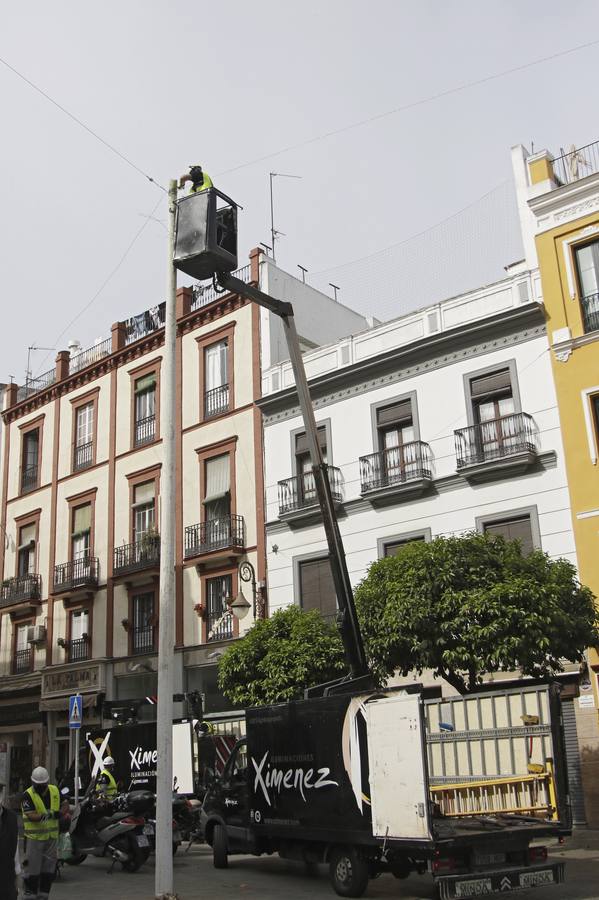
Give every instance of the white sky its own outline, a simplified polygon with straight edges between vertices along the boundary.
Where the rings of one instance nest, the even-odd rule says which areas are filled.
[[[277,248],[277,262],[292,272],[302,262],[318,285],[333,281],[341,286],[340,299],[366,313],[385,318],[499,276],[520,248],[510,191],[510,146],[519,143],[552,149],[596,140],[596,46],[499,78],[219,176],[242,164],[360,120],[599,38],[599,5],[591,0],[506,0],[431,2],[324,0],[201,3],[189,1],[108,0],[96,5],[68,0],[3,4],[0,55],[163,185],[199,161],[221,188],[241,203],[240,264],[251,247],[269,239],[268,173],[272,170],[303,175],[303,180],[276,179],[276,224],[285,234]],[[29,344],[63,349],[75,337],[86,347],[110,333],[110,324],[162,301],[166,277],[164,227],[151,220],[118,272],[74,326],[66,327],[99,290],[158,200],[157,218],[165,219],[164,195],[6,68],[0,64],[2,244],[0,267],[3,317],[0,380],[23,379]],[[342,266],[429,228],[490,192],[491,196],[443,227],[359,266]],[[55,352],[33,354],[33,372],[51,368]]]

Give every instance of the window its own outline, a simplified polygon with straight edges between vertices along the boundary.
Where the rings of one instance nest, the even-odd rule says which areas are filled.
[[[231,521],[230,463],[229,454],[224,454],[220,456],[207,459],[205,463],[205,495],[203,501],[205,525],[205,544],[209,546],[218,546],[227,545],[230,537]]]
[[[491,522],[484,523],[483,528],[485,533],[495,536],[500,536],[507,540],[519,540],[521,544],[523,554],[527,555],[534,550],[534,546],[531,522],[531,517],[528,515],[520,517]]]
[[[575,249],[576,264],[581,298],[581,308],[585,332],[599,330],[599,242],[596,241]]]
[[[91,402],[75,408],[75,435],[74,458],[73,465],[75,472],[93,465],[94,409],[95,404]]]
[[[21,490],[23,493],[33,490],[38,486],[39,480],[39,461],[40,439],[40,428],[33,428],[23,434],[21,469]]]
[[[599,394],[591,396],[591,407],[593,414],[593,422],[595,430],[595,437],[599,446]]]
[[[156,438],[156,373],[151,373],[135,380],[134,385],[134,446],[139,447],[151,442]]]
[[[331,619],[336,615],[337,607],[336,595],[329,557],[315,559],[301,560],[298,567],[299,579],[300,605],[304,610],[318,609],[325,618]]]
[[[33,659],[31,647],[27,640],[27,636],[29,624],[20,624],[16,626],[15,646],[14,667],[15,674],[19,674],[30,671]]]
[[[74,508],[72,514],[71,558],[74,563],[88,559],[91,554],[91,502]]]
[[[521,439],[521,424],[518,416],[514,415],[516,410],[512,388],[510,369],[506,369],[472,379],[470,383],[471,400],[476,432],[476,441],[478,449],[484,458],[503,455],[518,445]]]
[[[417,542],[425,542],[425,535],[421,535],[416,537],[401,539],[403,540],[392,541],[384,544],[384,556],[387,557],[395,556],[410,543]]]
[[[155,522],[155,481],[153,480],[134,486],[133,522],[134,542],[137,543],[148,541],[156,535]]]
[[[228,358],[228,338],[204,348],[204,418],[208,418],[228,411],[229,407]]]
[[[89,655],[89,613],[87,609],[81,609],[70,612],[70,626],[69,659],[70,662],[87,659]]]
[[[132,627],[130,632],[131,638],[131,653],[136,654],[153,652],[155,648],[155,633],[154,592],[145,592],[134,595],[132,599]]]
[[[317,502],[316,490],[312,468],[312,463],[306,434],[303,432],[295,435],[295,468],[298,485],[298,498],[301,504],[308,505]],[[324,462],[327,463],[327,446],[326,429],[324,425],[317,428],[318,441]]]
[[[17,574],[21,577],[34,574],[36,566],[36,555],[37,527],[35,523],[20,526],[19,533],[19,540],[17,562]]]
[[[412,410],[412,402],[408,399],[377,409],[377,432],[382,471],[381,475],[385,482],[391,483],[417,473],[418,459],[414,452],[414,442],[416,438]]]
[[[234,636],[233,616],[226,601],[233,598],[232,578],[231,574],[218,577],[207,579],[205,583],[206,595],[206,637],[207,641],[230,639]]]

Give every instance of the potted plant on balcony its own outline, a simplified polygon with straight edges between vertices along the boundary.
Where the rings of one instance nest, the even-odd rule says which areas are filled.
[[[198,616],[199,617],[203,619],[205,615],[205,608],[203,604],[199,602],[194,605],[194,610]]]
[[[156,553],[157,541],[159,537],[159,531],[153,526],[144,532],[139,542],[139,549],[142,556],[149,557],[153,556]]]
[[[121,624],[124,629],[124,630],[128,632],[130,627],[130,621],[128,618],[124,618],[121,620]]]
[[[57,642],[58,646],[64,649],[68,649],[68,641],[63,637],[58,637]]]
[[[86,643],[90,642],[91,638],[89,634],[86,632],[84,632],[81,636],[81,640],[85,641]]]

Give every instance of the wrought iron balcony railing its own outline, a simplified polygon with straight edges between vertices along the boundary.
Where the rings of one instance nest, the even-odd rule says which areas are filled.
[[[191,305],[192,311],[210,303],[215,299],[219,299],[226,295],[227,291],[216,291],[212,284],[207,283],[205,284],[197,284],[192,289],[193,295]],[[248,284],[251,279],[251,267],[249,264],[233,272],[232,275]]]
[[[208,642],[231,639],[234,635],[234,618],[232,612],[226,611],[219,606],[209,607],[206,616],[206,633]]]
[[[372,454],[359,458],[360,466],[361,488],[362,493],[402,484],[415,480],[431,479],[431,456],[429,444],[420,441],[414,441],[400,446],[388,448],[377,453]]]
[[[136,448],[152,442],[154,440],[156,432],[156,416],[154,415],[135,421],[135,427],[134,444]]]
[[[229,410],[229,385],[225,384],[210,390],[205,393],[204,398],[204,418],[208,418],[225,413]]]
[[[68,658],[69,662],[74,662],[86,660],[90,657],[90,640],[87,638],[79,638],[69,641],[68,648]]]
[[[41,375],[34,378],[27,378],[25,384],[19,387],[17,391],[17,402],[21,402],[30,396],[36,393],[46,389],[56,382],[56,368],[54,367]]]
[[[53,586],[54,593],[60,593],[85,588],[97,588],[99,576],[99,560],[95,557],[85,557],[62,564],[56,565],[54,569]]]
[[[133,627],[131,633],[131,649],[133,654],[141,654],[153,652],[155,649],[155,628],[151,625]]]
[[[310,507],[318,504],[318,498],[313,473],[310,471],[278,482],[279,513],[280,515]],[[340,503],[342,499],[341,480],[341,472],[337,467],[327,466],[333,500]]]
[[[39,600],[41,596],[41,576],[37,574],[28,574],[10,578],[3,582],[0,589],[0,607],[9,606],[22,601],[33,600]]]
[[[572,149],[553,160],[553,168],[556,179],[561,185],[571,183],[599,171],[599,142],[597,141],[581,147]]]
[[[245,545],[245,525],[243,516],[235,515],[228,515],[185,527],[185,539],[184,554],[186,558],[191,557],[221,549],[236,548],[243,549]]]
[[[29,647],[24,649],[18,649],[15,651],[15,655],[13,663],[13,668],[14,674],[22,674],[30,671],[32,667],[32,648]]]
[[[89,442],[84,444],[79,445],[74,448],[74,454],[73,465],[74,471],[80,471],[92,465],[93,461],[93,442]]]
[[[457,466],[458,470],[467,466],[504,459],[522,453],[536,453],[537,449],[532,417],[525,413],[515,413],[455,431]]]
[[[586,296],[582,299],[581,303],[584,327],[585,333],[599,330],[599,293],[595,293]]]
[[[21,473],[21,492],[25,493],[35,489],[38,485],[38,464],[22,468]]]
[[[160,537],[156,535],[142,537],[139,541],[114,548],[114,562],[113,569],[114,575],[126,574],[158,566],[160,559]]]

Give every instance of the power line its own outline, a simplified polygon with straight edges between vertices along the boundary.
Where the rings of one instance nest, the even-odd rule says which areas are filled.
[[[92,136],[133,169],[140,174],[150,182],[166,193],[166,188],[138,166],[130,159],[91,128],[37,85],[4,59],[0,56],[0,62],[27,84]]]
[[[219,176],[232,173],[288,152],[308,146],[315,143],[340,134],[429,103],[445,97],[465,91],[477,86],[502,78],[506,76],[597,45],[599,40],[597,39],[511,68],[456,86],[396,107],[392,109],[346,125],[261,156],[218,173]]]
[[[149,215],[144,217],[144,221],[130,242],[117,263],[88,302],[67,325],[59,335],[54,340],[54,345],[58,347],[58,343],[75,322],[87,311],[107,286],[120,268],[149,223],[153,218],[155,212],[162,201],[161,197],[157,202]],[[49,357],[48,353],[42,361],[38,369],[38,374],[41,369]]]

